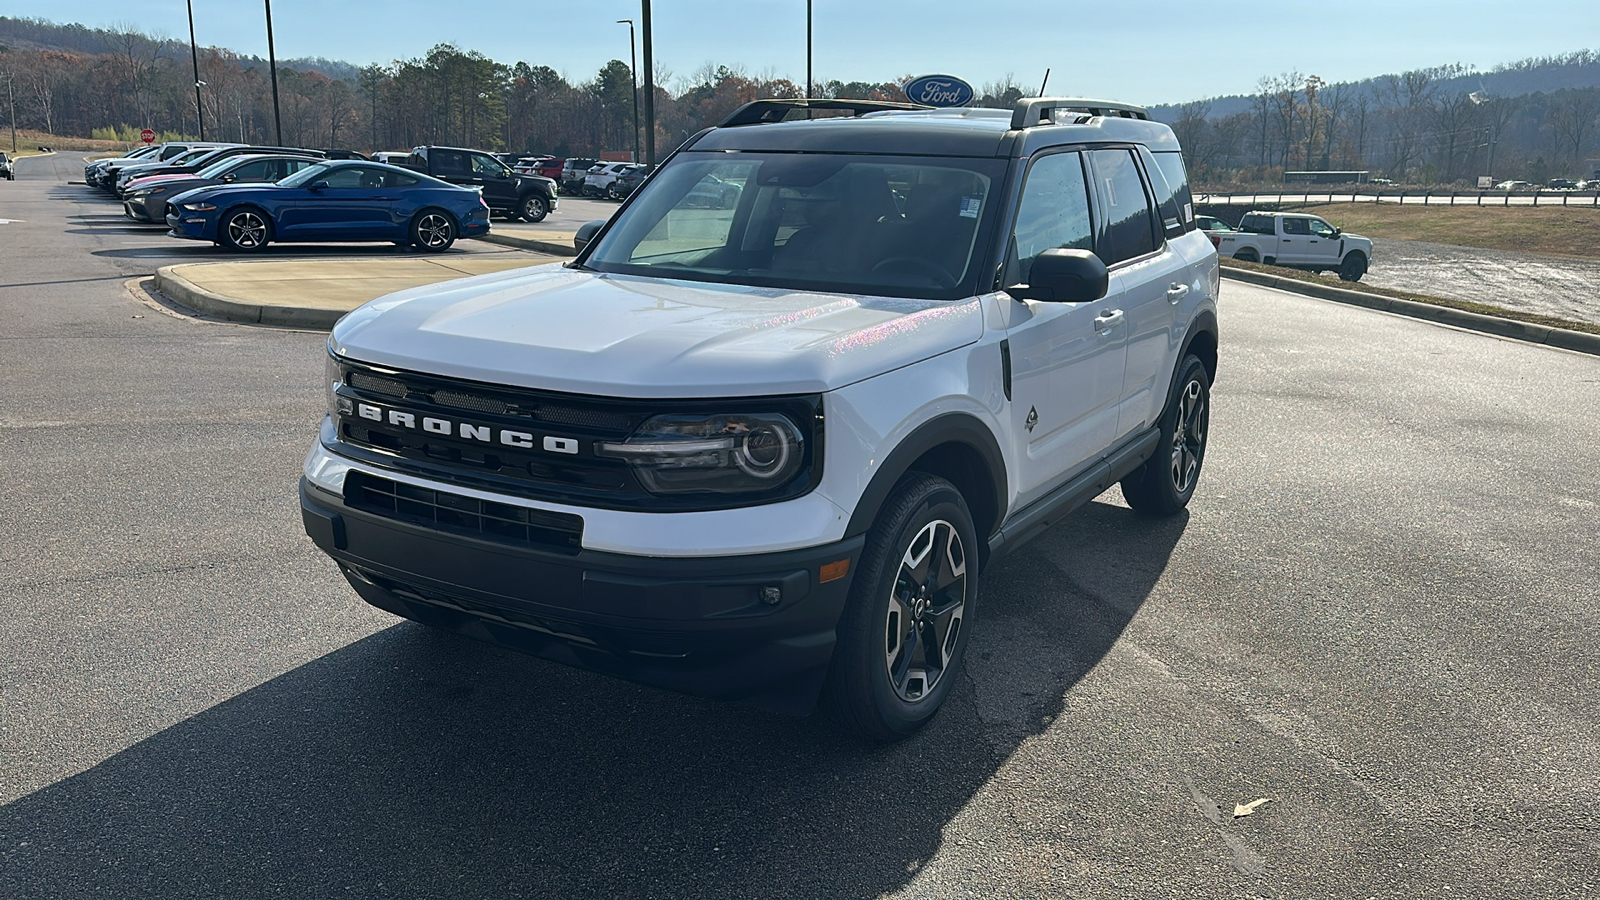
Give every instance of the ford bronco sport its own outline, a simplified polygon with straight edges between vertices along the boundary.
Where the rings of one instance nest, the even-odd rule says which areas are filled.
[[[590,223],[574,260],[403,291],[358,308],[332,330],[326,379],[329,412],[306,459],[300,493],[306,530],[368,602],[399,615],[567,663],[681,691],[808,713],[824,696],[846,726],[872,739],[893,740],[928,722],[948,694],[979,613],[978,576],[989,563],[1120,481],[1128,505],[1146,514],[1174,514],[1190,501],[1205,458],[1210,388],[1217,364],[1217,254],[1196,223],[1174,132],[1135,107],[1093,100],[1028,98],[1011,110],[925,108],[855,101],[755,101],[686,142],[606,223]],[[728,204],[694,203],[708,183],[729,194]]]

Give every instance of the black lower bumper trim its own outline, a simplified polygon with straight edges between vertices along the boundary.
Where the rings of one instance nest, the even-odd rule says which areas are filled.
[[[813,708],[832,654],[836,626],[848,594],[850,577],[820,582],[821,566],[847,559],[855,570],[865,537],[803,550],[717,558],[657,558],[584,550],[573,554],[485,541],[359,510],[302,479],[301,504],[307,534],[339,564],[357,593],[373,605],[410,619],[567,664],[689,694],[747,701],[784,712],[804,714]]]

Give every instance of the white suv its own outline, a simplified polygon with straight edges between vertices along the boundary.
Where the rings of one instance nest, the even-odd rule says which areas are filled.
[[[340,321],[329,340],[328,415],[306,460],[300,490],[306,530],[368,602],[397,614],[553,659],[672,689],[807,713],[823,691],[849,727],[875,739],[895,739],[926,723],[949,692],[978,612],[977,576],[987,564],[1118,482],[1135,510],[1167,515],[1188,503],[1203,465],[1217,344],[1215,249],[1196,225],[1174,133],[1136,107],[1097,101],[1033,98],[1011,110],[943,110],[856,101],[757,101],[686,143],[609,222],[585,225],[574,261],[413,289],[371,302]],[[696,202],[709,184],[739,186],[726,208]],[[798,110],[856,115],[783,121]]]

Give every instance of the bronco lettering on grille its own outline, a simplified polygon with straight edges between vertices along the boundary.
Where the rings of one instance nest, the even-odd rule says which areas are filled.
[[[383,408],[372,404],[358,402],[354,404],[354,412],[363,419],[390,426],[482,443],[497,444],[520,449],[542,449],[549,452],[573,455],[579,453],[579,443],[576,439],[545,435],[537,436],[530,432],[479,425],[431,416],[421,416],[399,410]]]

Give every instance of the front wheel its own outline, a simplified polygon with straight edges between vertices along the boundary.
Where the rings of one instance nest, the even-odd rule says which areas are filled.
[[[259,210],[251,208],[230,210],[222,221],[220,231],[220,243],[229,249],[242,252],[261,252],[272,239],[272,228],[270,220]]]
[[[1181,366],[1177,388],[1159,422],[1160,437],[1155,451],[1151,458],[1121,482],[1124,497],[1134,511],[1153,516],[1173,515],[1187,506],[1195,490],[1203,462],[1209,434],[1209,376],[1204,365],[1196,356],[1185,356]]]
[[[1351,282],[1357,282],[1367,272],[1367,260],[1360,252],[1348,254],[1343,261],[1339,270],[1339,279]]]
[[[548,215],[548,204],[542,196],[534,192],[523,199],[518,211],[521,217],[527,222],[534,223],[541,221]]]
[[[441,252],[448,249],[456,240],[456,227],[452,218],[446,212],[435,210],[424,210],[413,222],[411,232],[411,242],[423,250],[433,252]]]
[[[901,739],[927,724],[947,698],[962,662],[975,609],[978,570],[975,526],[963,497],[949,481],[928,474],[910,473],[896,486],[873,524],[837,630],[838,636],[828,690],[830,702],[845,727],[870,740],[884,742]]]

